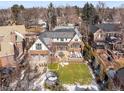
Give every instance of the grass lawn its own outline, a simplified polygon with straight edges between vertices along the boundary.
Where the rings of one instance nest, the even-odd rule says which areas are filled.
[[[59,80],[60,80],[62,84],[69,84],[80,83],[82,85],[86,84],[90,84],[92,79],[92,77],[89,70],[87,65],[85,64],[72,64],[74,63],[66,65],[63,67],[59,64],[57,63],[51,63],[53,64],[49,64],[48,67],[51,71],[53,71],[57,72],[57,73],[59,76]]]

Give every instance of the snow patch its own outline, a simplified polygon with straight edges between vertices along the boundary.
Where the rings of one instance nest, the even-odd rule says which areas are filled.
[[[67,62],[61,62],[60,64],[63,68],[64,66],[70,64]]]

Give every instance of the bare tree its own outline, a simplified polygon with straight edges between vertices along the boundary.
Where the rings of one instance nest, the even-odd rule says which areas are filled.
[[[105,8],[106,6],[104,2],[99,1],[97,5],[97,11],[100,17],[100,19],[104,19],[105,13]]]

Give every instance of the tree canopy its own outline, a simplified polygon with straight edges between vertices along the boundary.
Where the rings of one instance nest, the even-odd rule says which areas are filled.
[[[81,16],[83,20],[84,21],[88,23],[89,24],[94,24],[94,18],[96,14],[96,11],[93,5],[87,2],[84,6],[82,10],[82,16]]]
[[[48,7],[48,18],[50,26],[50,30],[51,29],[55,27],[57,23],[56,16],[55,9],[52,3],[50,3]]]
[[[15,20],[17,20],[19,14],[23,9],[24,11],[24,7],[25,6],[16,4],[12,6],[11,9]]]

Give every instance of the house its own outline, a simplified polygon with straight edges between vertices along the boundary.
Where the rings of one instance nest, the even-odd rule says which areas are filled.
[[[39,37],[32,46],[29,50],[29,53],[33,61],[34,59],[35,63],[36,61],[45,62],[44,58],[45,60],[46,58],[47,62],[50,54],[54,54],[58,51],[69,51],[70,54],[71,52],[70,56],[73,53],[80,53],[81,49],[83,49],[84,45],[85,44],[81,41],[81,37],[82,37],[78,30],[77,29],[73,27],[69,27],[59,26],[60,27],[55,27],[57,28],[53,29],[53,31],[46,31],[41,33]]]
[[[25,45],[25,41],[24,36],[26,32],[25,30],[25,26],[23,25],[13,25],[11,26],[0,26],[0,58],[2,63],[4,63],[4,67],[12,66],[16,66],[16,58],[24,52]]]
[[[110,47],[112,50],[114,46],[113,45],[113,44],[117,44],[118,42],[122,40],[123,36],[122,37],[123,34],[121,33],[123,33],[120,26],[122,26],[120,24],[116,23],[100,23],[102,24],[90,25],[90,33],[91,31],[94,35],[94,43],[95,41],[96,45],[101,46],[103,46],[104,49],[105,47],[106,42],[108,45],[112,45]]]

